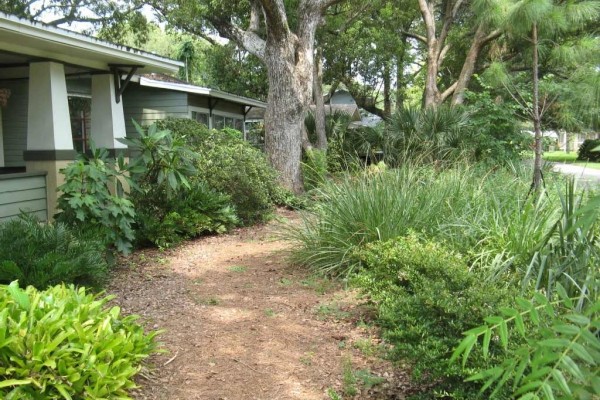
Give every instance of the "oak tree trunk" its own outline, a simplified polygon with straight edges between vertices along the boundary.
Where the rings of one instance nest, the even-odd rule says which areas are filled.
[[[304,120],[307,107],[306,97],[307,93],[311,93],[312,79],[308,80],[307,77],[312,77],[312,69],[308,75],[296,61],[297,55],[294,47],[291,43],[277,42],[267,39],[265,51],[265,62],[267,69],[269,88],[265,118],[265,149],[270,163],[280,174],[280,181],[282,185],[296,193],[302,192],[303,188],[301,173],[301,156]]]

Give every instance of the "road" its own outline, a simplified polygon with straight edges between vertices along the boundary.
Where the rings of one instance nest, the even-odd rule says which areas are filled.
[[[593,169],[582,166],[570,164],[562,163],[553,163],[553,170],[567,175],[572,175],[577,177],[579,181],[584,183],[591,184],[600,184],[600,170]]]

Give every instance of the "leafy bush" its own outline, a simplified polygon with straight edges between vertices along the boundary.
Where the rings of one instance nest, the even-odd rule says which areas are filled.
[[[504,163],[518,160],[522,151],[530,149],[531,136],[522,131],[517,121],[518,105],[508,102],[500,101],[501,97],[493,98],[489,91],[473,92],[467,91],[466,96],[470,117],[470,128],[473,132],[470,145],[473,149],[474,160],[490,163]]]
[[[353,280],[378,308],[378,323],[383,327],[383,336],[393,347],[393,358],[408,361],[412,364],[414,377],[421,381],[429,381],[426,398],[431,398],[433,392],[442,393],[453,398],[476,398],[479,390],[478,385],[462,383],[466,373],[458,366],[447,363],[463,332],[477,326],[484,317],[496,311],[508,296],[507,291],[484,285],[480,276],[469,271],[464,259],[459,255],[432,241],[420,241],[414,232],[405,237],[367,245],[364,249],[356,250],[353,255],[363,267]],[[484,366],[481,356],[473,368]]]
[[[119,252],[127,253],[131,251],[134,234],[132,226],[135,214],[132,203],[123,196],[122,180],[128,180],[124,173],[125,167],[122,157],[117,162],[108,160],[108,153],[106,149],[93,149],[91,157],[80,153],[77,159],[61,171],[65,179],[65,183],[58,188],[61,194],[58,200],[59,213],[55,216],[56,220],[67,224],[83,231],[88,230],[101,231],[105,238],[107,244],[113,244]]]
[[[74,283],[79,285],[100,286],[105,282],[108,274],[108,267],[105,251],[105,247],[101,239],[94,238],[92,234],[86,234],[82,232],[75,232],[64,224],[59,222],[52,224],[41,223],[32,216],[23,214],[20,218],[0,224],[0,283],[7,283],[18,279],[22,285],[31,285],[41,289],[60,283]]]
[[[134,194],[134,201],[138,209],[138,227],[137,238],[141,243],[150,242],[161,248],[169,247],[180,242],[185,239],[193,238],[206,233],[223,233],[238,224],[238,219],[230,200],[229,196],[218,193],[209,189],[206,184],[191,181],[191,189],[182,189],[174,196],[170,198],[165,196],[149,199],[145,196]]]
[[[139,137],[125,140],[132,150],[140,154],[133,162],[130,169],[137,190],[131,195],[137,211],[138,243],[151,243],[160,247],[168,247],[178,243],[185,239],[192,238],[208,232],[222,233],[237,223],[237,218],[228,196],[210,190],[204,182],[198,180],[194,163],[198,156],[187,144],[186,137],[172,134],[169,130],[161,129],[155,124],[150,126],[147,130],[136,124]],[[173,124],[188,136],[196,132],[186,130],[187,125],[175,119]],[[190,137],[190,141],[197,140]]]
[[[580,146],[577,159],[581,161],[600,162],[600,151],[594,150],[600,146],[600,139],[586,139]]]
[[[194,151],[202,156],[196,159],[197,179],[207,183],[210,188],[218,192],[229,195],[236,209],[237,214],[244,223],[250,223],[262,220],[273,210],[273,200],[279,194],[276,171],[268,163],[264,155],[250,144],[242,139],[238,131],[225,129],[221,131],[209,130],[203,125],[191,120],[166,119],[160,123],[160,128],[172,130],[174,136],[182,138]]]
[[[40,292],[31,286],[24,290],[19,288],[16,281],[7,286],[0,286],[0,397],[7,400],[62,399],[86,399],[115,398],[128,399],[127,390],[135,387],[132,377],[140,370],[140,362],[157,349],[154,340],[156,332],[145,334],[141,326],[135,323],[135,316],[121,317],[119,307],[106,307],[110,297],[101,298],[87,293],[84,288],[76,289],[72,286],[56,286]]]

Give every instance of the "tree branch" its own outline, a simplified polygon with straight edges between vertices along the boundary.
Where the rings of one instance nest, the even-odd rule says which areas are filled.
[[[440,98],[440,104],[442,103],[453,93],[457,86],[458,82],[455,82],[443,92],[441,93]]]
[[[427,38],[421,35],[405,31],[401,31],[401,35],[402,34],[407,37],[413,38],[424,43],[425,44],[427,44]]]
[[[450,31],[450,27],[454,21],[459,10],[462,5],[464,0],[457,0],[454,4],[450,10],[451,2],[448,3],[449,12],[444,15],[444,20],[442,28],[440,34],[438,45],[440,50],[438,51],[440,52]]]
[[[421,12],[426,28],[427,36],[427,42],[433,42],[435,39],[435,22],[432,11],[429,7],[429,3],[425,0],[418,0],[419,8]]]
[[[251,32],[257,32],[260,28],[260,24],[262,13],[263,13],[261,5],[255,0],[251,2],[251,8],[250,21],[248,30]]]
[[[265,40],[260,37],[254,32],[244,30],[225,19],[212,17],[210,20],[211,23],[221,36],[234,41],[240,46],[263,61],[265,57],[265,49],[266,45]]]
[[[285,6],[282,0],[258,0],[262,6],[265,17],[265,22],[270,35],[275,39],[279,40],[283,40],[288,37],[291,32],[290,31],[285,10]]]

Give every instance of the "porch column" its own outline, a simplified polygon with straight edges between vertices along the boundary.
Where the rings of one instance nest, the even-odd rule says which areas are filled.
[[[126,132],[122,98],[118,104],[115,99],[115,86],[112,74],[92,75],[92,92],[91,115],[91,137],[96,147],[101,147],[109,149],[109,151],[124,150],[128,147],[117,139],[126,137]]]
[[[0,105],[0,167],[4,167],[5,163],[4,151],[3,136],[3,131],[2,112],[2,108]]]
[[[75,158],[75,153],[73,146],[66,83],[64,68],[63,64],[52,62],[32,62],[29,68],[29,93],[28,108],[27,149],[24,154],[27,171],[47,171],[47,199],[49,217],[55,213],[58,194],[56,190],[65,180],[59,171]]]

